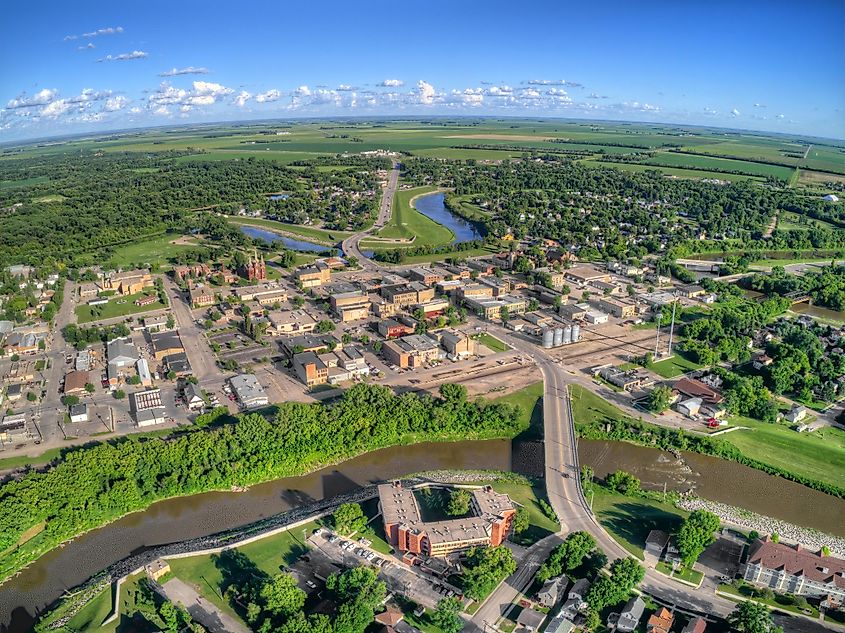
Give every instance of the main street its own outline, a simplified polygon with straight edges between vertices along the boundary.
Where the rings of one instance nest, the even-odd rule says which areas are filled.
[[[345,256],[355,257],[363,270],[372,271],[380,269],[380,265],[363,254],[359,248],[360,241],[366,237],[372,235],[387,224],[391,216],[392,206],[398,184],[400,163],[395,162],[389,173],[387,183],[383,189],[379,212],[377,219],[372,227],[347,238],[342,243],[342,249]]]

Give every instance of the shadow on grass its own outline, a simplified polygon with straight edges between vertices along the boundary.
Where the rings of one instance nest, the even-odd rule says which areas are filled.
[[[650,531],[655,529],[662,530],[668,533],[673,533],[680,527],[682,520],[679,516],[655,507],[630,501],[617,504],[612,509],[601,513],[601,521],[612,533],[617,535],[631,544],[640,548],[644,548],[646,539]]]
[[[212,559],[215,565],[221,572],[222,578],[219,588],[222,595],[230,592],[230,604],[241,618],[246,618],[246,605],[238,597],[245,594],[250,595],[255,594],[269,578],[268,574],[256,566],[254,562],[238,550],[233,549],[224,551],[217,555],[212,555]]]

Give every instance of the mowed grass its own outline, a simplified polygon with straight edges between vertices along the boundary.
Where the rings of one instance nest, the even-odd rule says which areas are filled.
[[[539,425],[541,437],[543,420],[541,404],[541,399],[544,393],[544,383],[540,381],[509,394],[491,399],[495,403],[504,403],[518,406],[520,410],[520,415],[519,419],[521,426],[528,427],[530,426],[535,427]]]
[[[791,178],[794,172],[794,168],[790,167],[765,164],[684,153],[674,152],[660,152],[654,158],[645,162],[650,165],[707,170],[725,170],[736,171],[748,175],[764,177],[772,176],[787,181]]]
[[[503,352],[511,349],[509,346],[497,338],[487,333],[478,334],[477,340],[483,345],[494,352]]]
[[[155,294],[155,290],[151,287],[140,293],[126,296],[111,296],[107,304],[92,306],[85,304],[79,305],[74,309],[80,324],[158,310],[167,308],[158,299],[149,305],[139,306],[134,303],[136,299]]]
[[[175,257],[178,253],[201,245],[199,241],[193,240],[187,244],[172,244],[181,237],[179,234],[167,233],[159,236],[115,247],[114,252],[105,262],[105,267],[127,269],[148,265],[167,265],[170,258]]]
[[[603,167],[633,172],[658,171],[668,176],[674,176],[679,178],[692,179],[715,179],[733,182],[750,180],[759,181],[763,180],[761,177],[738,174],[730,174],[700,170],[665,167],[636,163],[621,163],[603,162],[591,159],[583,159],[578,161],[579,163],[589,167],[598,168]]]
[[[677,530],[688,513],[675,507],[672,503],[654,501],[649,499],[635,498],[609,492],[599,486],[593,486],[594,495],[588,492],[586,496],[588,501],[592,501],[594,511],[599,521],[618,543],[641,561],[644,557],[643,553],[646,539],[650,531],[656,529],[671,533]]]
[[[140,581],[147,576],[143,572],[128,577],[125,582],[121,585],[118,603],[121,615],[108,624],[103,624],[104,620],[110,615],[113,604],[113,588],[109,588],[99,594],[74,616],[68,623],[67,629],[75,631],[95,631],[109,633],[116,633],[130,630],[139,633],[145,633],[157,631],[157,627],[144,620],[130,621],[125,617],[128,612],[135,610],[135,601],[134,597],[138,590]]]
[[[831,427],[825,427],[810,433],[799,433],[782,424],[769,424],[746,418],[732,418],[732,424],[750,427],[750,430],[740,430],[725,434],[720,438],[737,446],[746,456],[801,475],[845,488],[845,431]]]
[[[395,195],[390,221],[379,233],[380,237],[396,239],[414,239],[413,246],[427,245],[438,246],[451,243],[454,239],[454,235],[451,230],[422,214],[412,206],[412,201],[415,197],[436,191],[435,187],[426,186],[398,191]]]
[[[673,357],[653,363],[648,368],[664,378],[673,378],[694,370],[702,368],[700,365],[684,357],[682,353],[676,351]]]

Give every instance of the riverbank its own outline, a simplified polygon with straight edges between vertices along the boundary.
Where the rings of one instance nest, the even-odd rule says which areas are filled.
[[[123,440],[81,448],[40,474],[31,473],[0,486],[0,513],[2,517],[0,575],[3,582],[47,552],[66,541],[153,505],[156,501],[212,491],[223,491],[286,477],[301,476],[382,448],[430,442],[451,442],[513,438],[524,430],[517,408],[502,405],[422,400],[416,396],[396,396],[386,387],[359,385],[347,391],[341,400],[330,405],[290,403],[279,404],[272,421],[257,414],[240,415],[237,423],[208,429],[194,429],[168,437],[151,437],[142,443]],[[49,518],[46,528],[31,537],[28,531]],[[213,446],[228,446],[226,455],[213,450]],[[159,473],[152,479],[140,476],[145,472]],[[135,465],[126,478],[126,464]],[[75,510],[85,506],[84,514]]]

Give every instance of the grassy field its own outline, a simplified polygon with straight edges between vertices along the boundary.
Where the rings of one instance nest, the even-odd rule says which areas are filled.
[[[778,216],[777,228],[780,230],[814,230],[818,228],[822,228],[830,230],[842,230],[842,228],[826,221],[808,217],[793,212],[783,211]]]
[[[774,599],[768,600],[760,596],[753,596],[755,589],[753,585],[743,582],[738,589],[730,584],[721,584],[717,587],[719,591],[736,596],[736,600],[746,599],[750,599],[786,613],[802,613],[802,611],[780,596],[776,594]],[[808,616],[818,619],[819,615],[818,609],[814,607],[810,606]]]
[[[497,338],[487,333],[482,333],[476,337],[479,342],[493,352],[503,352],[511,349],[509,346]]]
[[[660,167],[637,163],[621,163],[603,162],[592,159],[583,159],[578,161],[579,163],[589,167],[604,167],[634,172],[655,171],[659,171],[668,176],[674,176],[679,178],[694,179],[716,179],[733,182],[744,180],[749,180],[762,181],[761,177],[736,174],[728,174],[717,172],[669,167]]]
[[[674,571],[669,563],[668,565],[665,561],[659,561],[655,567],[656,570],[667,576],[691,583],[695,585],[699,585],[704,577],[704,573],[681,566]]]
[[[59,448],[54,448],[35,456],[19,455],[7,457],[2,457],[11,451],[6,451],[0,452],[0,471],[16,468],[26,465],[31,465],[36,466],[45,464],[59,457],[63,449]]]
[[[138,589],[138,583],[146,576],[143,572],[129,577],[121,586],[119,601],[122,616],[107,624],[101,624],[111,614],[113,595],[113,589],[108,589],[100,594],[76,614],[68,623],[68,629],[76,631],[96,631],[110,633],[117,633],[130,630],[139,633],[158,631],[156,627],[144,621],[131,622],[126,620],[125,614],[136,607],[134,596]]]
[[[573,416],[576,423],[584,423],[601,422],[608,420],[625,419],[629,417],[616,407],[591,391],[579,385],[572,385],[570,389]]]
[[[701,366],[686,358],[680,352],[676,351],[673,357],[653,363],[648,368],[664,378],[671,378],[676,377],[693,370],[700,369]]]
[[[192,240],[187,244],[181,243],[177,244],[171,243],[181,237],[179,234],[167,233],[153,238],[116,247],[113,254],[106,260],[105,267],[127,269],[141,267],[147,264],[164,266],[168,264],[170,258],[185,250],[199,245],[198,241]]]
[[[410,203],[414,197],[435,191],[435,187],[419,187],[400,191],[395,194],[393,209],[389,223],[378,233],[380,237],[396,239],[400,238],[407,239],[414,238],[413,246],[429,245],[438,246],[451,243],[455,237],[451,230],[418,212]]]
[[[793,167],[773,165],[691,154],[675,152],[660,152],[654,158],[645,162],[650,165],[706,170],[711,169],[737,171],[744,174],[763,177],[773,176],[788,181],[792,176],[794,171]]]
[[[764,462],[808,477],[840,486],[845,486],[845,431],[836,428],[826,427],[810,433],[798,433],[781,424],[768,424],[745,418],[731,418],[733,424],[750,427],[750,430],[734,431],[723,436],[724,440],[735,445],[747,456]]]
[[[136,299],[155,294],[154,288],[149,288],[142,292],[124,297],[112,296],[107,304],[92,306],[85,304],[79,305],[75,309],[78,321],[81,324],[113,318],[164,309],[167,307],[158,300],[148,305],[139,306],[134,303]]]
[[[536,432],[537,437],[542,438],[543,426],[543,416],[541,404],[541,400],[544,392],[544,383],[540,381],[507,395],[494,398],[492,402],[510,404],[518,406],[521,412],[520,417],[520,423]]]
[[[593,509],[600,522],[621,546],[642,561],[645,542],[650,530],[659,529],[670,533],[678,528],[688,513],[676,508],[673,504],[638,498],[630,497],[609,492],[598,486],[594,486]]]

